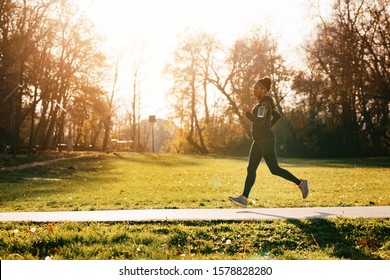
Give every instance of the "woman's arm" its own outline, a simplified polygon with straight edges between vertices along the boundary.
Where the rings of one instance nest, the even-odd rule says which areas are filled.
[[[278,122],[281,117],[281,116],[277,111],[273,110],[272,112],[271,127],[277,122]]]

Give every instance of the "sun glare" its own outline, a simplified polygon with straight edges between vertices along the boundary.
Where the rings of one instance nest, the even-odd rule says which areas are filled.
[[[245,35],[254,27],[264,26],[279,43],[280,49],[286,53],[286,59],[291,63],[298,62],[299,58],[294,55],[294,51],[310,30],[310,24],[307,14],[307,0],[296,0],[292,1],[280,0],[139,0],[84,0],[79,2],[85,12],[95,24],[98,31],[106,37],[105,46],[107,54],[115,56],[115,53],[121,52],[128,56],[125,64],[130,64],[139,51],[134,51],[135,46],[142,49],[142,59],[144,76],[142,85],[143,97],[142,105],[146,116],[167,106],[164,102],[164,92],[161,71],[165,63],[169,61],[176,44],[176,36],[185,29],[207,32],[213,34],[221,41],[227,44]],[[120,93],[124,98],[129,97],[131,70],[123,66],[124,70],[119,75]]]

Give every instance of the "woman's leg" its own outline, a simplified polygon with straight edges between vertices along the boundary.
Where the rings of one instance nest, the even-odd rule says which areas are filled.
[[[247,199],[248,197],[252,187],[254,185],[256,178],[256,172],[262,158],[262,153],[255,140],[254,142],[253,140],[252,145],[250,151],[249,157],[248,159],[247,174],[244,187],[243,194]]]
[[[285,169],[281,168],[278,163],[276,154],[275,149],[275,138],[266,138],[268,139],[261,140],[261,148],[264,158],[269,169],[272,174],[275,175],[279,176],[298,185],[301,183],[301,180],[296,177],[291,173]]]

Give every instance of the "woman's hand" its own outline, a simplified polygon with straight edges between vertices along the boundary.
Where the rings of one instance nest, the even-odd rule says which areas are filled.
[[[242,107],[242,113],[245,114],[247,112],[252,110],[251,106],[247,104],[244,104]]]

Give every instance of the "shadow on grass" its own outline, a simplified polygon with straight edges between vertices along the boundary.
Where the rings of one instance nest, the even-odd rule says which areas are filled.
[[[323,167],[346,168],[390,168],[390,157],[373,157],[371,158],[343,158],[321,159],[302,159],[280,158],[281,165],[282,163],[288,164],[300,167],[314,166],[319,167]]]
[[[26,198],[26,199],[34,201],[40,198],[46,199],[48,197],[64,196],[69,193],[74,192],[71,181],[73,182],[84,179],[80,175],[79,177],[78,172],[95,172],[99,171],[100,161],[92,158],[83,158],[81,159],[74,159],[58,162],[43,166],[35,166],[19,170],[6,170],[0,171],[0,191],[2,194],[0,198],[0,205],[7,202],[22,201]],[[48,203],[55,203],[52,201],[48,201]]]
[[[331,256],[343,259],[362,260],[380,259],[380,257],[370,254],[358,248],[369,248],[375,251],[381,247],[386,236],[381,236],[386,233],[380,230],[378,231],[364,230],[358,225],[354,225],[353,222],[349,223],[339,223],[338,226],[330,219],[314,219],[310,220],[286,220],[290,223],[299,228],[302,232],[306,234],[309,241],[311,238],[321,250],[329,249],[332,251]]]
[[[279,219],[285,219],[287,220],[292,219],[296,219],[292,216],[294,215],[279,215],[263,213],[266,212],[261,210],[259,211],[253,211],[255,210],[250,211],[246,210],[247,211],[239,211],[236,213],[243,214],[253,214],[263,216],[271,217]],[[306,216],[305,219],[325,219],[335,215],[331,213],[321,212],[315,212],[313,216]]]
[[[132,154],[126,155],[122,154],[114,153],[114,156],[119,159],[127,162],[131,162],[151,165],[162,166],[193,166],[201,164],[201,161],[207,159],[207,157],[196,156],[190,155],[192,156],[163,154],[164,155],[156,154],[142,154],[130,155]]]
[[[17,183],[17,182],[34,180],[38,181],[40,178],[44,181],[51,181],[60,180],[73,175],[81,169],[76,166],[81,161],[80,159],[77,163],[68,161],[64,162],[54,163],[49,165],[41,166],[33,166],[18,170],[8,170],[0,171],[0,183]],[[85,169],[93,169],[93,160],[88,160],[87,167],[83,168],[83,171],[88,171]],[[83,161],[86,162],[85,158]]]
[[[44,162],[49,160],[53,160],[61,158],[73,159],[71,158],[75,156],[75,154],[67,153],[61,153],[55,152],[57,153],[32,154],[28,154],[24,155],[24,154],[15,156],[14,158],[12,155],[0,155],[0,169],[10,167],[38,162]]]
[[[299,258],[299,251],[308,256],[316,256],[316,253],[321,253],[318,255],[336,259],[359,260],[378,260],[382,259],[379,253],[388,241],[389,228],[389,224],[388,220],[376,219],[341,219],[324,219],[302,220],[289,219],[285,220],[277,221],[266,220],[258,222],[216,221],[192,221],[179,223],[169,222],[167,224],[172,225],[181,224],[192,227],[208,227],[212,230],[206,232],[211,236],[217,235],[218,237],[212,239],[219,240],[226,234],[230,236],[244,235],[230,245],[235,255],[239,251],[239,247],[244,244],[251,248],[249,254],[264,257],[274,256],[277,258],[284,255],[286,251],[294,251]],[[252,233],[245,235],[247,230]],[[208,241],[207,237],[200,238]],[[190,241],[198,238],[189,238]],[[187,246],[194,245],[186,243]]]

